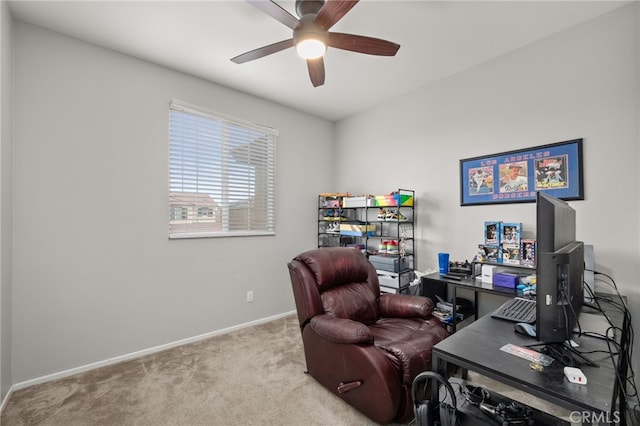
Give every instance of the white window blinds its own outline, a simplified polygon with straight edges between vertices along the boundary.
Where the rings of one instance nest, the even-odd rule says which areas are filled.
[[[231,118],[174,100],[170,103],[169,184],[169,238],[180,238],[223,236],[270,235],[275,234],[275,145],[278,132],[273,129]]]

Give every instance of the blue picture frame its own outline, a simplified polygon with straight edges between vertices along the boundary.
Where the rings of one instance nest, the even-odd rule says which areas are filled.
[[[583,138],[565,141],[528,148],[460,160],[460,206],[532,202],[536,201],[536,192],[543,191],[563,200],[584,200],[583,169]]]

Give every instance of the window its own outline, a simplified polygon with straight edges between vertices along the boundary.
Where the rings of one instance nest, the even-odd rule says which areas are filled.
[[[187,213],[188,211],[186,207],[176,206],[171,206],[171,220],[186,220],[187,218]]]
[[[222,236],[275,235],[275,143],[278,132],[274,129],[234,119],[174,100],[170,103],[169,184],[169,238],[184,238]]]
[[[199,207],[198,210],[198,216],[201,217],[213,217],[214,210],[210,207]]]

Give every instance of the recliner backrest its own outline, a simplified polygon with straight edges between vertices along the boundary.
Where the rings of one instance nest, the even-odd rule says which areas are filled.
[[[337,317],[351,319],[369,325],[374,323],[379,318],[379,310],[378,303],[380,290],[376,271],[363,254],[355,249],[335,247],[308,251],[297,256],[294,261],[301,262],[307,267],[314,279],[314,284],[317,289],[323,311]],[[313,305],[314,301],[305,301],[306,306]],[[311,295],[314,291],[307,289],[306,294]],[[301,276],[308,276],[304,272]],[[303,285],[311,285],[309,282]],[[296,305],[299,302],[297,296]]]
[[[334,287],[326,291],[321,295],[324,311],[336,317],[350,319],[368,325],[374,324],[378,320],[379,314],[378,301],[378,297],[371,291],[366,282],[360,282],[345,284],[338,287]]]

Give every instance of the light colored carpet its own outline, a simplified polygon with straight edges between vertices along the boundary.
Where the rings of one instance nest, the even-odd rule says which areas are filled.
[[[0,424],[4,426],[50,425],[59,426],[140,425],[138,426],[254,425],[372,425],[376,424],[322,387],[306,373],[300,333],[295,315],[281,319],[117,364],[16,391],[11,395],[0,417]],[[523,396],[493,382],[495,389],[515,399]],[[561,410],[545,404],[536,404],[547,412]],[[484,379],[470,374],[470,379],[482,383]],[[528,403],[535,406],[536,400],[524,399]]]
[[[305,373],[305,364],[300,332],[295,315],[139,358],[13,392],[0,418],[2,426],[41,425],[63,426],[134,425],[146,426],[157,425],[309,425],[360,425],[375,424],[323,388],[311,377]]]

